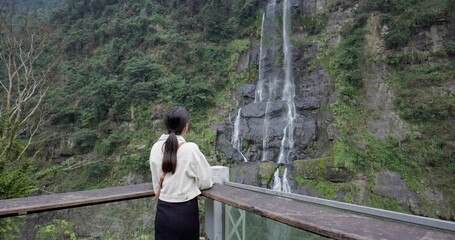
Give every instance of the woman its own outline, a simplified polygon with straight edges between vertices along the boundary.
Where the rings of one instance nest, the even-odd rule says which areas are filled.
[[[155,240],[170,239],[174,240],[183,239],[199,239],[199,222],[197,197],[201,192],[200,190],[206,189],[212,187],[213,183],[211,179],[210,167],[205,157],[201,152],[195,143],[186,142],[183,136],[187,133],[189,126],[189,114],[183,107],[178,107],[169,110],[165,115],[164,122],[169,134],[161,136],[151,149],[150,162],[154,192],[158,198],[157,211],[155,219]]]

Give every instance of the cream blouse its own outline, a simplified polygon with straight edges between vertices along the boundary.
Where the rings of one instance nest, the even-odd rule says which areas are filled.
[[[213,183],[211,179],[211,169],[205,157],[196,144],[191,142],[185,142],[185,140],[182,136],[177,135],[178,142],[181,144],[177,152],[177,164],[175,174],[167,173],[165,176],[159,199],[168,202],[184,202],[192,199],[201,194],[201,190],[207,189],[212,187]],[[162,174],[163,145],[167,139],[169,135],[162,135],[158,141],[152,147],[150,155],[150,167],[152,175],[153,189],[156,194],[160,189],[159,181]]]

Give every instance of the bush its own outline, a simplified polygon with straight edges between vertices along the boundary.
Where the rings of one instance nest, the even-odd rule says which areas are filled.
[[[98,133],[96,131],[87,129],[82,129],[73,134],[73,135],[70,139],[71,145],[73,149],[79,153],[86,153],[92,150],[93,148],[96,144],[99,139]]]
[[[109,162],[105,160],[100,160],[88,165],[86,169],[86,170],[88,177],[95,179],[97,179],[100,177],[105,175],[110,172],[112,168],[112,164]]]
[[[328,22],[328,14],[320,14],[313,16],[309,16],[305,15],[302,17],[302,21],[304,26],[304,30],[311,35],[314,35],[319,33],[324,30]]]
[[[448,56],[453,56],[451,57],[455,56],[455,42],[451,41],[453,42],[448,43],[448,44],[445,48],[445,50]]]
[[[35,228],[37,228],[36,239],[39,240],[49,240],[68,239],[73,240],[77,239],[75,232],[74,234],[75,229],[74,225],[69,223],[65,220],[54,219],[52,224],[44,225],[39,225]]]
[[[14,198],[18,197],[22,197],[26,196],[31,193],[35,185],[35,184],[31,177],[32,174],[30,166],[30,163],[25,160],[21,160],[13,165],[15,166],[7,166],[3,168],[0,177],[0,199]]]
[[[158,97],[159,91],[160,90],[158,85],[154,82],[140,82],[135,84],[134,84],[129,91],[128,95],[130,100],[134,103],[140,103],[144,101],[149,101],[154,100]]]
[[[106,154],[107,155],[111,154],[120,146],[124,143],[124,140],[120,133],[113,133],[106,138],[102,140],[100,144],[98,145],[97,146],[95,150],[100,153]]]
[[[129,157],[127,162],[128,166],[128,168],[137,173],[143,174],[148,173],[150,168],[149,161],[149,152],[144,150],[138,153],[132,153]]]

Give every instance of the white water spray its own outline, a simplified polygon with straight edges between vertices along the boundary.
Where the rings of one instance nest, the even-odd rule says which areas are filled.
[[[274,174],[274,180],[272,188],[272,190],[277,191],[281,191],[281,180],[279,176],[279,170],[278,168]]]
[[[265,54],[266,56],[264,49],[264,35],[265,27],[264,29],[265,15],[266,13],[264,12],[262,17],[261,30],[260,51],[259,61],[258,80],[257,88],[255,92],[255,102],[261,102],[262,100],[264,84],[265,80],[264,78],[264,74]]]
[[[278,161],[279,165],[281,163],[287,164],[289,161],[290,154],[293,150],[294,146],[294,122],[296,115],[296,110],[294,101],[295,95],[295,87],[293,82],[292,71],[292,56],[290,36],[290,13],[291,7],[289,1],[285,0],[283,4],[283,41],[284,63],[285,82],[283,90],[282,99],[284,101],[286,101],[287,109],[286,119],[288,123],[284,130],[283,129],[283,134]]]
[[[287,177],[287,169],[286,167],[282,177],[282,190],[280,191],[287,193],[291,193],[290,185],[289,184]]]
[[[272,189],[272,190],[287,193],[291,193],[291,191],[287,177],[287,167],[284,172],[282,177],[280,178],[279,174],[279,170],[278,168],[274,174]]]
[[[234,130],[231,139],[231,143],[234,149],[235,149],[240,153],[243,158],[246,163],[247,161],[247,159],[246,158],[241,151],[242,151],[242,140],[240,136],[240,124],[241,112],[241,108],[239,108],[238,113],[234,122]]]
[[[276,0],[270,0],[267,5],[266,10],[263,14],[261,26],[261,33],[260,48],[259,61],[258,80],[257,87],[255,93],[255,102],[261,102],[266,100],[267,96],[267,91],[266,85],[268,81],[267,77],[270,77],[265,75],[265,66],[269,63],[273,62],[275,57],[274,51],[275,41],[274,31],[276,10]]]

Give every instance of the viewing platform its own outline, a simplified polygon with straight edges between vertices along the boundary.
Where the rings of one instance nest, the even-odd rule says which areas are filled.
[[[262,239],[257,234],[270,234],[279,233],[278,239],[395,239],[455,239],[455,223],[451,222],[383,210],[317,198],[274,191],[242,184],[226,182],[222,183],[217,183],[210,189],[202,192],[202,196],[206,199],[205,210],[205,231],[209,239],[252,239],[250,231],[256,231],[257,239]],[[0,218],[57,210],[141,198],[151,198],[154,194],[151,183],[142,184],[66,193],[55,194],[12,199],[0,200]],[[311,236],[311,238],[302,238],[298,236]]]

